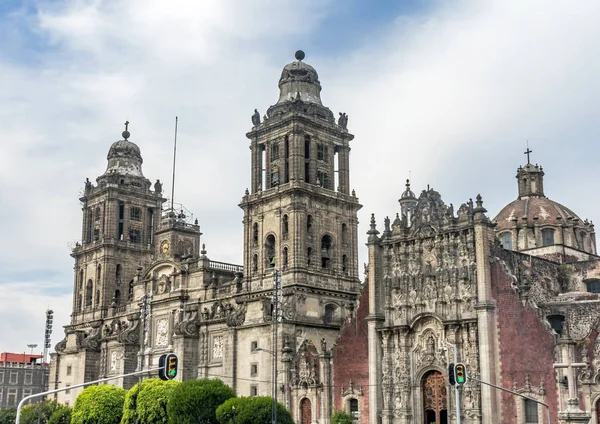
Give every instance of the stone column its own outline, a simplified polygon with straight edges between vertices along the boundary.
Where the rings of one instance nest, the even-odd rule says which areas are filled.
[[[330,423],[331,409],[330,401],[332,397],[330,357],[330,352],[325,348],[319,355],[321,382],[323,384],[324,388],[321,395],[320,415],[319,423],[328,424]]]

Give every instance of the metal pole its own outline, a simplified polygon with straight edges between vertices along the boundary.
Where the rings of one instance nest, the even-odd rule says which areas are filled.
[[[157,371],[160,369],[155,367],[154,369],[150,369],[141,371],[137,371],[132,373],[115,376],[108,377],[101,379],[83,383],[58,389],[51,390],[43,392],[30,395],[23,398],[19,403],[17,407],[17,412],[15,424],[20,424],[20,417],[21,409],[25,402],[38,397],[42,397],[47,395],[56,393],[76,388],[83,387],[91,385],[120,378],[123,378],[140,374],[145,373]]]
[[[177,131],[178,127],[178,118],[176,115],[175,126],[174,146],[173,163],[172,183],[171,200],[171,210],[173,213],[174,209],[174,192],[175,176],[176,154]]]
[[[455,404],[456,410],[457,424],[461,424],[460,407],[460,398],[459,385],[455,383]],[[456,345],[453,344],[447,341],[443,340],[443,344],[444,343],[452,347],[454,352],[454,364],[458,364],[458,353]]]
[[[517,392],[496,385],[491,383],[485,382],[476,378],[472,377],[467,373],[467,379],[471,379],[483,384],[490,386],[509,393],[513,394],[532,401],[538,404],[544,405],[547,409],[548,424],[551,424],[551,415],[549,406],[545,403]]]

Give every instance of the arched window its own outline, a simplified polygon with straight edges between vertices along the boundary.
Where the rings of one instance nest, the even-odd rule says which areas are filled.
[[[312,215],[308,215],[307,217],[306,226],[307,233],[312,233],[313,220]]]
[[[121,294],[120,290],[115,290],[114,297],[114,302],[116,306],[120,306],[121,300]]]
[[[282,234],[284,239],[287,239],[289,230],[289,220],[288,215],[284,215],[282,219]]]
[[[258,270],[258,255],[256,254],[254,254],[253,259],[253,272],[257,272]]]
[[[307,248],[307,266],[309,266],[311,265],[312,255],[312,248],[308,247],[310,248]]]
[[[86,239],[86,240],[89,244],[92,240],[93,219],[93,214],[91,209],[88,209],[87,218]]]
[[[79,275],[79,289],[80,291],[83,290],[84,272],[83,270],[80,270]]]
[[[503,248],[507,250],[512,250],[512,236],[510,232],[505,232],[500,235],[500,240]]]
[[[100,289],[96,290],[95,307],[99,307],[100,305],[100,290],[98,290]]]
[[[284,270],[287,269],[288,265],[288,249],[286,246],[283,250],[283,255],[282,262],[283,262],[282,266]]]
[[[259,234],[259,230],[258,223],[254,223],[253,226],[253,241],[255,245],[258,244]]]
[[[95,210],[95,214],[94,233],[94,239],[95,241],[99,240],[100,236],[100,232],[101,214],[101,210],[98,206]]]
[[[334,321],[336,309],[336,305],[329,304],[325,306],[324,315],[324,323],[327,324],[331,323]]]
[[[547,316],[547,319],[550,324],[551,328],[560,336],[562,333],[562,331],[565,319],[565,316],[561,315],[549,315],[551,316]]]
[[[271,268],[275,267],[276,263],[275,258],[276,246],[275,235],[271,234],[267,236],[265,244],[265,253],[266,253],[265,257],[267,261],[267,267],[271,267]]]
[[[591,293],[600,293],[600,279],[586,279],[588,280],[584,280],[584,282],[587,286],[587,291]]]
[[[321,260],[322,268],[330,268],[331,266],[332,243],[332,239],[330,235],[326,235],[322,237],[321,244]]]
[[[85,305],[86,307],[90,307],[92,306],[93,298],[93,283],[91,279],[90,278],[87,282],[86,286],[85,295]]]
[[[344,223],[342,223],[341,230],[341,237],[342,243],[347,243],[348,240],[347,235],[348,237],[347,225]]]
[[[134,296],[134,282],[132,279],[129,283],[128,290],[128,300],[132,300]]]
[[[554,233],[555,233],[554,229],[542,229],[542,246],[550,246],[555,244],[554,237]]]
[[[101,280],[101,268],[102,268],[100,264],[97,267],[97,273],[96,278],[97,282],[100,282]]]
[[[359,417],[359,404],[357,399],[353,398],[348,400],[348,411],[352,416],[354,421],[358,421]]]
[[[343,255],[342,258],[342,270],[343,274],[347,275],[347,255]]]
[[[117,264],[116,267],[115,276],[116,282],[119,286],[121,283],[121,265],[119,264]]]
[[[525,421],[526,424],[538,423],[538,404],[530,399],[524,399]]]

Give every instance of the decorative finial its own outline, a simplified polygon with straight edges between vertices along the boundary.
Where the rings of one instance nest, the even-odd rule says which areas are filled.
[[[200,255],[206,255],[206,253],[207,253],[205,248],[205,244],[202,244],[202,249],[200,253],[202,254]]]
[[[122,132],[122,136],[126,141],[130,136],[130,132],[128,130],[129,121],[126,121],[125,124],[125,131]]]
[[[476,204],[478,208],[481,208],[483,203],[482,198],[483,197],[479,194],[477,194],[476,199]]]
[[[410,190],[410,179],[407,179],[406,182],[406,189],[409,190]]]
[[[527,163],[529,166],[530,162],[530,153],[532,153],[532,151],[527,145],[527,150],[523,153],[527,155],[527,161],[528,161]]]
[[[295,57],[298,61],[302,61],[305,57],[305,53],[301,50],[299,50],[295,52]]]

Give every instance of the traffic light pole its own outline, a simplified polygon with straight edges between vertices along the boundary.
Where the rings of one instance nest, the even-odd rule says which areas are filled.
[[[546,407],[547,411],[548,424],[551,424],[551,415],[549,407],[546,403],[540,401],[517,392],[498,386],[494,384],[482,381],[467,374],[467,379],[471,379],[478,382],[495,388],[504,391],[521,397],[532,401],[538,404],[540,404]]]
[[[159,370],[159,368],[155,368],[146,370],[138,371],[132,373],[115,376],[108,377],[101,379],[83,383],[58,389],[51,390],[43,392],[30,395],[23,398],[19,403],[17,407],[17,412],[15,424],[20,424],[20,420],[21,410],[24,404],[28,401],[32,399],[76,388],[83,387],[112,380],[147,373],[157,371]]]
[[[456,422],[457,424],[461,424],[460,405],[460,400],[459,385],[457,384],[456,383],[454,387],[455,391],[455,395],[456,417]],[[447,341],[442,341],[446,344],[452,347],[454,352],[454,364],[458,364],[458,353],[456,345],[453,344]]]

